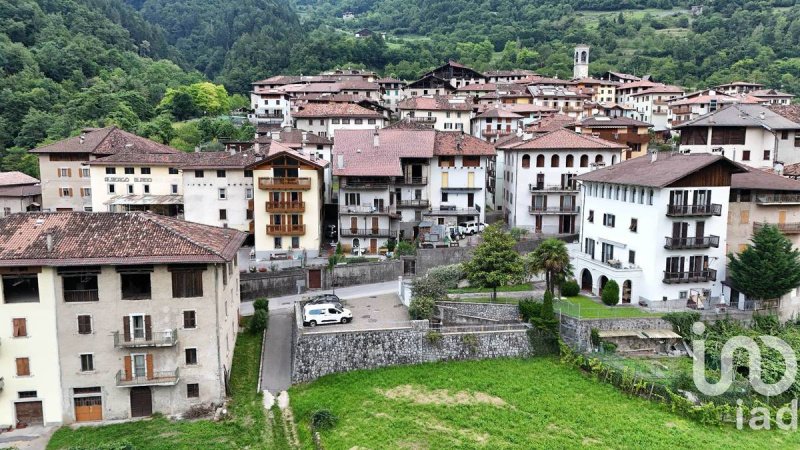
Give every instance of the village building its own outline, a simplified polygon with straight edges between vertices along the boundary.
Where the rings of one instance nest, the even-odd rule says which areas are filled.
[[[38,157],[40,172],[42,196],[42,209],[48,211],[91,211],[93,206],[91,180],[89,168],[86,163],[93,160],[121,153],[152,154],[176,154],[181,152],[172,148],[122,130],[113,125],[102,129],[88,128],[83,129],[80,135],[42,146],[29,151]]]
[[[0,172],[0,218],[14,213],[32,211],[38,211],[41,206],[41,186],[39,180],[35,178],[18,171],[13,171],[9,172]]]
[[[303,260],[319,256],[321,243],[322,213],[324,198],[324,171],[329,162],[318,158],[316,154],[292,149],[278,141],[272,141],[265,157],[244,168],[251,172],[257,187],[254,192],[253,221],[255,248],[254,248],[256,260],[285,259]]]
[[[254,90],[250,92],[250,108],[252,112],[248,114],[248,119],[255,125],[271,125],[279,127],[291,125],[292,121],[291,108],[291,99],[290,95],[280,88],[269,88],[263,89],[254,83]]]
[[[446,81],[454,88],[458,88],[465,85],[476,84],[482,84],[488,81],[486,76],[460,63],[450,60],[445,64],[432,70],[424,74],[423,77],[432,76]]]
[[[615,142],[608,141],[589,135],[580,134],[563,128],[537,135],[529,135],[498,146],[503,152],[504,159],[503,188],[503,209],[508,226],[523,228],[537,234],[552,235],[567,235],[576,233],[579,227],[580,202],[576,177],[592,170],[619,162],[624,146]]]
[[[437,130],[446,131],[463,131],[470,134],[471,128],[471,120],[475,106],[469,97],[461,96],[418,96],[405,99],[398,104],[398,108],[401,119],[407,119],[412,122],[416,122],[428,125]]]
[[[431,96],[447,95],[455,93],[456,89],[449,81],[433,75],[426,75],[418,80],[408,83],[402,95],[406,99],[411,97],[424,96]]]
[[[789,119],[764,106],[753,104],[731,104],[721,109],[673,127],[681,132],[680,143],[680,151],[687,153],[714,153],[751,167],[781,170],[781,166],[800,162],[800,124]]]
[[[683,95],[685,91],[681,88],[676,86],[662,85],[657,85],[639,91],[639,92],[630,94],[628,98],[631,100],[632,105],[638,114],[638,120],[652,124],[655,131],[663,131],[669,129],[669,124],[668,120],[669,110],[668,104],[672,100]]]
[[[762,104],[775,105],[790,105],[795,95],[772,89],[759,89],[748,92],[749,95],[763,101]]]
[[[347,129],[366,129],[383,128],[385,119],[381,114],[358,105],[349,103],[309,103],[294,114],[294,128],[304,130],[326,138],[334,138],[336,130]]]
[[[737,81],[712,87],[716,91],[727,95],[734,96],[738,94],[746,94],[758,90],[763,89],[765,86],[759,83],[742,81]]]
[[[30,425],[130,419],[154,414],[177,415],[196,407],[224,403],[238,327],[239,275],[236,254],[246,235],[230,229],[215,228],[148,213],[106,213],[62,212],[18,214],[0,219],[0,266],[3,270],[2,310],[13,326],[0,330],[3,345],[0,360],[6,386],[0,392],[0,425]]]
[[[523,116],[503,107],[489,108],[478,114],[473,118],[471,127],[473,136],[481,138],[490,142],[496,142],[498,138],[509,135],[516,134],[521,127]]]
[[[580,118],[585,115],[586,107],[585,102],[591,98],[591,95],[580,93],[574,90],[551,86],[540,86],[532,85],[528,88],[533,100],[533,104],[539,106],[550,107],[558,110],[562,114],[568,115],[573,118]]]
[[[383,105],[393,111],[397,110],[397,104],[405,98],[406,88],[406,83],[401,80],[389,77],[379,79],[375,82],[380,86],[380,99]]]
[[[516,83],[526,78],[537,75],[536,73],[530,70],[522,69],[513,69],[511,70],[492,70],[484,72],[483,74],[487,79],[487,83],[504,84]]]
[[[587,78],[589,76],[590,48],[587,44],[580,44],[575,46],[574,53],[574,58],[573,79]]]
[[[619,83],[611,81],[587,77],[573,80],[575,89],[583,93],[591,94],[591,100],[596,103],[600,103],[604,102],[613,103],[616,98],[616,88],[619,84]]]
[[[621,117],[593,116],[566,126],[579,133],[589,135],[620,144],[626,148],[621,159],[626,160],[647,154],[649,145],[651,124],[637,120]]]
[[[653,152],[648,156],[636,158],[580,175],[576,178],[581,184],[582,207],[580,241],[571,251],[575,276],[584,291],[599,295],[608,280],[614,280],[620,287],[620,303],[639,305],[657,309],[709,308],[719,303],[722,293],[722,282],[725,278],[726,258],[724,241],[727,234],[728,201],[732,175],[746,172],[745,168],[719,155],[705,154],[690,155]]]

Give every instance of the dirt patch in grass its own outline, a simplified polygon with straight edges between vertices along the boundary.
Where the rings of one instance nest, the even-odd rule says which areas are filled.
[[[456,435],[461,438],[466,439],[476,444],[485,445],[489,439],[489,435],[486,433],[480,433],[468,428],[464,428],[454,429],[439,421],[427,419],[422,423],[424,421],[417,421],[422,425],[435,432],[446,433],[452,435]]]
[[[388,390],[377,390],[383,395],[391,399],[400,399],[409,400],[415,403],[426,405],[432,404],[439,405],[466,405],[485,404],[498,407],[504,407],[508,404],[501,398],[480,392],[471,393],[466,391],[460,391],[453,393],[446,389],[442,389],[430,390],[423,387],[406,384],[407,385],[400,385]]]

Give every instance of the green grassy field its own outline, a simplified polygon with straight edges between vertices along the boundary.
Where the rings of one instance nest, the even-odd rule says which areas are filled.
[[[584,319],[601,318],[618,318],[641,317],[660,317],[660,314],[651,313],[644,311],[637,307],[627,306],[615,306],[611,307],[600,303],[582,295],[573,297],[569,297],[564,300],[555,302],[554,307],[555,311],[561,311],[563,314]]]
[[[380,448],[490,448],[494,449],[533,448],[561,449],[583,447],[593,448],[702,449],[733,448],[799,448],[800,437],[797,433],[769,431],[739,431],[732,427],[704,426],[673,414],[663,407],[639,398],[628,397],[610,386],[589,378],[581,372],[548,358],[435,363],[327,376],[313,383],[291,388],[290,397],[304,448],[313,448],[307,419],[314,410],[327,408],[338,416],[339,422],[333,429],[320,432],[325,449]]]
[[[262,394],[256,393],[261,347],[261,337],[244,333],[238,336],[232,368],[231,385],[233,399],[228,407],[233,419],[222,422],[214,422],[207,420],[183,421],[171,421],[162,417],[128,423],[95,427],[91,426],[74,429],[63,427],[54,434],[49,443],[48,449],[67,449],[76,447],[92,449],[102,444],[125,441],[134,445],[137,450],[216,449],[274,448],[263,405]]]

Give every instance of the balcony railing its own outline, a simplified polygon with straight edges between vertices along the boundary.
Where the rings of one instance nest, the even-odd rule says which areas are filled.
[[[423,213],[423,215],[432,216],[467,216],[471,215],[474,216],[480,214],[480,210],[477,206],[473,208],[460,208],[453,206],[447,206],[449,205],[441,206],[437,209],[432,209],[428,211]]]
[[[386,214],[395,214],[396,212],[395,208],[392,206],[387,207],[385,206],[378,207],[373,205],[341,205],[339,209],[340,214],[373,214],[377,215]]]
[[[721,216],[722,205],[718,204],[682,205],[669,204],[667,210],[667,216],[677,217],[694,216]]]
[[[545,214],[576,214],[579,212],[577,206],[556,206],[552,207],[534,206],[529,206],[528,209],[530,214],[536,215]]]
[[[427,123],[432,124],[436,122],[437,118],[435,117],[417,117],[409,116],[408,118],[410,122],[425,123]]]
[[[273,235],[284,236],[297,236],[304,235],[306,230],[304,225],[267,225],[266,230],[267,234]]]
[[[301,201],[279,201],[275,202],[271,201],[266,203],[266,212],[277,213],[289,213],[296,212],[300,213],[305,212],[305,202]]]
[[[558,192],[577,191],[577,186],[575,182],[563,184],[553,184],[549,185],[533,183],[529,184],[529,191],[532,192],[550,191],[554,192]]]
[[[394,177],[394,183],[400,185],[425,185],[429,182],[427,177],[410,177]]]
[[[377,190],[383,190],[388,189],[389,185],[388,181],[357,180],[357,179],[345,179],[341,184],[342,189]]]
[[[673,114],[678,115],[687,114],[691,114],[692,112],[691,108],[689,107],[674,107],[672,108],[671,109]]]
[[[796,194],[772,194],[768,195],[756,195],[756,203],[760,205],[765,205],[774,204],[778,205],[787,204],[800,204],[800,195]]]
[[[261,119],[283,119],[284,115],[282,114],[270,113],[264,113],[260,114],[255,114],[255,117]]]
[[[655,105],[667,105],[669,101],[670,100],[662,99],[653,99],[652,102]]]
[[[123,370],[118,371],[116,375],[116,386],[121,387],[146,386],[173,386],[177,384],[179,379],[179,368],[177,368],[173,371],[155,371],[149,374],[143,375],[128,374]]]
[[[259,189],[266,190],[309,190],[311,187],[311,178],[285,177],[263,177],[259,179]]]
[[[401,200],[398,205],[399,207],[410,208],[428,208],[430,204],[429,200],[425,199],[413,199],[411,200]]]
[[[343,237],[391,237],[396,235],[395,230],[389,229],[378,229],[372,228],[362,229],[344,228],[340,228],[340,235]]]
[[[674,250],[685,249],[701,249],[713,247],[718,249],[719,245],[719,236],[710,235],[712,236],[698,237],[666,237],[664,248]]]
[[[171,330],[161,331],[153,331],[149,339],[129,337],[126,339],[123,333],[116,331],[113,333],[114,341],[114,347],[119,348],[155,347],[170,347],[175,346],[178,342],[178,332],[176,328]]]
[[[766,225],[774,226],[778,228],[778,230],[785,234],[796,234],[800,233],[800,222],[786,223],[775,223],[755,222],[753,225],[753,231],[755,232],[762,228]]]
[[[707,270],[677,272],[663,271],[663,282],[667,284],[689,283],[698,282],[716,281],[717,270],[712,269],[705,269]]]
[[[487,128],[482,130],[482,134],[485,136],[506,136],[515,133],[515,131],[509,130],[500,130]]]
[[[97,289],[93,289],[91,290],[67,290],[63,291],[64,301],[67,302],[90,302],[99,300],[99,295]]]

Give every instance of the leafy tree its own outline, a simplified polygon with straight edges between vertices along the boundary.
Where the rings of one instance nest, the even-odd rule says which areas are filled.
[[[611,306],[618,305],[620,297],[620,293],[619,286],[617,282],[613,280],[609,280],[602,289],[601,294],[601,299],[604,304]]]
[[[416,296],[413,297],[409,307],[409,315],[412,320],[426,320],[432,319],[435,308],[435,298],[424,296]]]
[[[538,247],[526,257],[528,266],[530,271],[537,274],[544,273],[546,282],[546,290],[550,292],[555,292],[556,286],[560,289],[562,281],[572,274],[572,269],[568,252],[564,242],[558,239],[553,238],[549,238],[540,243]]]
[[[7,150],[0,166],[3,171],[19,171],[31,176],[38,178],[39,174],[38,158],[34,154],[28,153],[27,149],[19,147],[12,147]]]
[[[732,253],[728,255],[729,259],[728,269],[730,277],[736,289],[754,299],[774,299],[782,297],[800,284],[800,250],[795,249],[790,240],[781,233],[777,227],[768,225],[761,228],[753,234],[751,245],[737,255]]]
[[[484,240],[473,251],[472,259],[463,264],[463,268],[471,284],[475,286],[492,288],[492,301],[496,300],[498,287],[520,281],[524,278],[525,268],[522,258],[515,249],[515,239],[508,233],[501,229],[499,225],[495,224],[486,227],[482,236]]]

